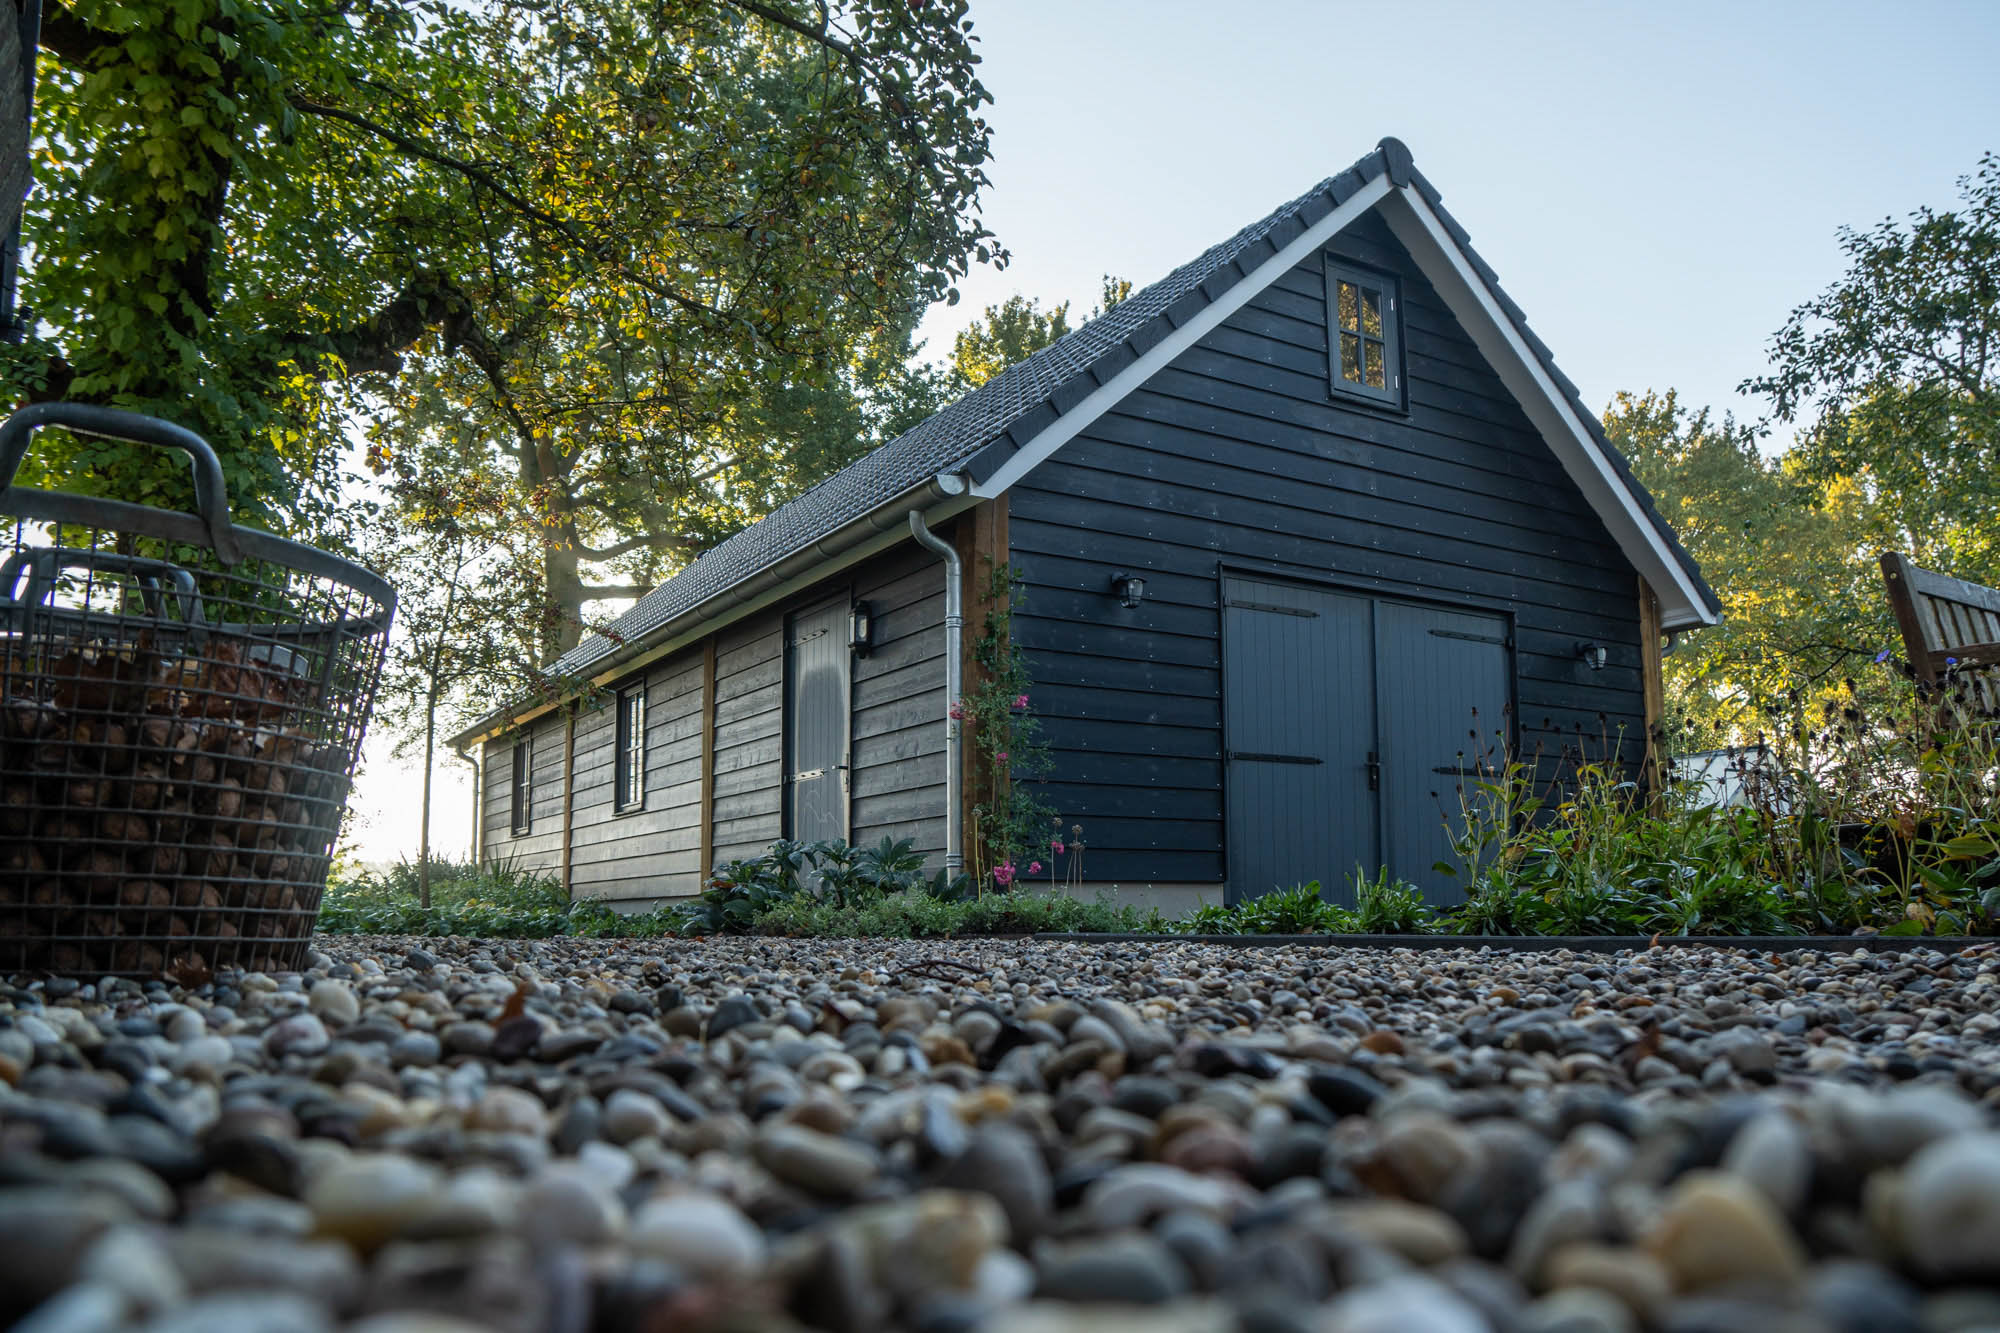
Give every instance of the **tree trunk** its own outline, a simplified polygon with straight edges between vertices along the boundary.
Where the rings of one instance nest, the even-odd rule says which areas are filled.
[[[545,610],[542,636],[543,666],[550,664],[581,641],[583,622],[583,608],[586,596],[579,555],[573,543],[566,544],[560,530],[552,526],[550,540],[544,552],[544,571],[548,603]]]

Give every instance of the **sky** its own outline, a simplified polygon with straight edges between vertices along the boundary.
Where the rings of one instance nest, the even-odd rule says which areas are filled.
[[[1366,153],[1385,135],[1400,137],[1590,406],[1603,406],[1617,390],[1677,389],[1683,403],[1758,420],[1764,405],[1737,394],[1788,313],[1842,273],[1837,231],[1956,203],[1957,183],[2000,138],[2000,0],[1897,0],[1893,3],[1444,3],[1247,0],[971,0],[995,142],[983,218],[1012,256],[1006,269],[977,268],[962,284],[959,304],[932,310],[922,328],[934,358],[981,308],[1017,292],[1088,311],[1107,272],[1145,285]],[[390,759],[391,736],[371,735],[350,838],[364,860],[392,860],[416,849],[416,767]],[[470,769],[448,757],[439,764],[433,843],[459,853],[469,845]]]

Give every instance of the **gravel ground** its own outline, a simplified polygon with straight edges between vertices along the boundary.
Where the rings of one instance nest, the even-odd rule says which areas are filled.
[[[499,941],[328,938],[306,974],[224,974],[202,987],[26,981],[0,987],[0,1322],[43,1333],[141,1327],[153,1333],[449,1333],[453,1330],[758,1330],[1244,1333],[1693,1333],[2000,1329],[2000,954],[1778,955],[1664,948],[1637,954],[1422,952],[1045,942]]]

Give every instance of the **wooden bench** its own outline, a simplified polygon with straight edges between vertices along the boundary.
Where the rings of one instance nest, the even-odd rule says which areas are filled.
[[[2000,590],[1965,581],[1916,566],[1902,553],[1885,552],[1880,559],[1889,602],[1895,615],[1919,687],[1936,688],[1949,673],[2000,666]],[[1983,702],[2000,703],[2000,681],[1989,670],[1972,673]]]

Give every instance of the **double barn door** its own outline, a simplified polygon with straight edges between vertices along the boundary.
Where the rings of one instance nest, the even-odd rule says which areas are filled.
[[[1508,621],[1501,616],[1259,579],[1225,577],[1223,605],[1224,699],[1228,889],[1232,901],[1317,878],[1333,901],[1352,905],[1354,871],[1373,877],[1381,866],[1417,885],[1439,906],[1462,900],[1462,891],[1432,867],[1452,857],[1447,822],[1456,823],[1475,768],[1497,760],[1508,727],[1511,671]]]

